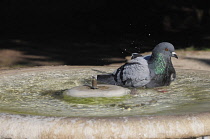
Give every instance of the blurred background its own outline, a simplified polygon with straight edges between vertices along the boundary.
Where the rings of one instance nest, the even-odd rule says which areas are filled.
[[[69,0],[67,1],[61,0],[2,0],[0,2],[0,68],[12,68],[33,66],[54,65],[105,65],[124,62],[127,60],[124,58],[134,52],[138,52],[143,53],[152,50],[157,43],[164,41],[172,42],[176,49],[210,50],[210,6],[208,0],[204,0],[200,1],[196,0],[129,0]]]

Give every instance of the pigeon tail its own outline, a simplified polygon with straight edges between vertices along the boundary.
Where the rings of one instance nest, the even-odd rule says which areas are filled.
[[[115,85],[116,83],[114,79],[114,78],[113,74],[100,74],[102,75],[97,75],[97,81],[101,83]]]

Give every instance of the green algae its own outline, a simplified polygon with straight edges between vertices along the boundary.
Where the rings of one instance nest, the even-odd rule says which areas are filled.
[[[120,97],[108,97],[110,98],[102,97],[97,97],[81,98],[75,97],[63,96],[63,100],[71,104],[80,104],[95,105],[108,104],[117,103],[126,99],[128,99],[131,97],[128,95]]]
[[[63,95],[63,92],[66,90],[48,90],[46,91],[41,93],[43,96],[48,95],[52,96],[53,98],[58,99],[62,101],[68,102],[70,104],[78,104],[95,105],[108,104],[117,103],[124,100],[131,98],[131,96],[129,95],[127,95],[119,97],[107,97],[109,98],[103,97],[92,97],[84,98],[78,97],[74,97]]]

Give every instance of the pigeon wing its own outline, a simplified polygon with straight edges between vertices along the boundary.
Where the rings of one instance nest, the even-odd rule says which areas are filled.
[[[113,74],[115,80],[117,85],[129,86],[134,87],[140,87],[146,85],[150,80],[150,72],[148,66],[147,60],[144,59],[144,57],[138,57],[136,58],[131,60],[116,70]]]

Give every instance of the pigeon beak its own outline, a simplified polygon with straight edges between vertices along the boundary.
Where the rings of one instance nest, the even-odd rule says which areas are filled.
[[[172,57],[174,57],[178,59],[178,57],[176,53],[174,52],[172,52]]]

